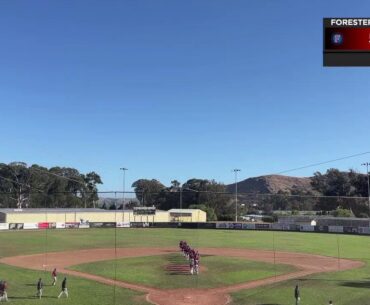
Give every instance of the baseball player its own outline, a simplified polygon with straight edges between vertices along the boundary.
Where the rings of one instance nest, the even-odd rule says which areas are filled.
[[[55,286],[57,281],[57,271],[55,267],[53,271],[52,270],[52,275],[53,281],[52,285]]]
[[[193,275],[194,273],[194,260],[192,259],[189,260],[190,274]]]
[[[181,252],[183,249],[183,242],[182,239],[179,243],[179,248]]]
[[[186,253],[188,246],[185,240],[182,245],[182,251],[184,256],[186,257]]]
[[[43,291],[43,283],[41,278],[40,277],[37,283],[37,292],[36,296],[40,299],[41,299]]]
[[[61,285],[62,290],[58,297],[58,299],[63,295],[65,295],[67,299],[69,295],[68,296],[67,281],[66,276],[62,282],[62,287]]]
[[[190,260],[189,259],[191,250],[190,246],[187,245],[185,249],[185,255],[186,259]]]
[[[194,260],[193,251],[190,251],[189,254],[189,260],[190,274],[192,274],[193,276],[194,272]]]
[[[296,301],[295,304],[298,305],[300,301],[300,291],[298,286],[297,284],[294,290],[294,294],[295,300]]]
[[[6,281],[0,281],[0,301],[9,301],[7,295],[7,291],[8,285]]]
[[[200,256],[198,251],[196,251],[194,258],[194,268],[195,274],[199,274],[199,270]]]

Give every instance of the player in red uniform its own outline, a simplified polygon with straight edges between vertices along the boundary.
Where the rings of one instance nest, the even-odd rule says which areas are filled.
[[[186,241],[182,241],[182,239],[179,243],[179,247],[185,257],[189,260],[189,266],[191,275],[192,274],[199,274],[199,265],[200,257],[199,252],[189,246]]]
[[[186,243],[184,250],[184,254],[187,260],[188,258],[189,260],[189,254],[190,248]]]
[[[57,271],[55,267],[53,271],[52,270],[52,275],[53,281],[52,285],[55,286],[57,281]]]

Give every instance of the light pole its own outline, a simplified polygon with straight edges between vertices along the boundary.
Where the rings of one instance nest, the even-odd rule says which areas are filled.
[[[180,189],[180,210],[182,210],[183,196],[182,198],[183,193],[182,195],[183,190],[183,186],[181,184]]]
[[[238,207],[237,203],[238,199],[238,189],[237,185],[238,181],[237,176],[238,172],[242,171],[239,169],[233,169],[235,177],[235,222],[239,221],[238,220]]]
[[[125,176],[126,172],[128,169],[123,167],[119,169],[123,171],[123,191],[122,200],[123,198],[122,207],[122,211],[125,203]]]
[[[370,217],[370,182],[369,171],[369,167],[370,163],[368,162],[366,162],[361,164],[362,166],[366,166],[367,182],[367,186],[368,198],[369,214],[369,219]]]

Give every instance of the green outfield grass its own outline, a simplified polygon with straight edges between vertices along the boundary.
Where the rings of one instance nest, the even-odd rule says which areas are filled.
[[[210,230],[164,229],[100,229],[91,229],[89,230],[58,230],[38,231],[0,232],[0,257],[26,254],[39,253],[46,251],[61,251],[92,248],[111,248],[115,246],[115,239],[117,247],[150,247],[177,246],[179,240],[184,239],[195,247],[218,247],[263,249],[272,250],[275,245],[276,250],[309,253],[360,260],[366,263],[364,268],[350,271],[322,274],[309,277],[301,281],[290,281],[257,289],[243,291],[233,294],[234,305],[255,305],[272,304],[289,305],[293,303],[293,288],[296,283],[301,284],[302,300],[301,305],[310,305],[327,304],[332,297],[335,305],[370,305],[370,237],[364,236],[286,232]],[[10,270],[17,270],[12,276],[16,282],[23,283],[21,272],[17,268],[0,266],[0,277],[9,278]],[[80,288],[89,290],[89,287],[106,287],[92,282],[81,280],[87,287]],[[12,304],[30,304],[21,299],[14,299]],[[121,303],[137,305],[130,299],[130,303]],[[28,271],[33,273],[37,279],[35,271]],[[87,304],[94,304],[95,300]],[[85,304],[76,302],[71,304]],[[91,298],[85,295],[87,299]]]
[[[275,243],[275,250],[311,253],[337,257],[339,243],[339,255],[343,257],[361,259],[370,259],[370,245],[368,236],[361,236],[326,234],[290,232],[246,231],[220,230],[165,229],[116,229],[89,229],[79,230],[18,231],[0,231],[0,257],[47,252],[97,248],[111,248],[115,246],[115,234],[116,232],[117,247],[148,247],[177,246],[180,239],[186,240],[195,247],[211,247],[244,248],[263,249],[272,250]]]
[[[292,280],[272,286],[249,290],[241,291],[233,294],[233,305],[277,304],[282,305],[294,304],[293,293],[293,289],[297,283],[301,288],[301,304],[308,305],[315,305],[322,304],[327,305],[331,299],[335,305],[370,305],[370,267],[369,269],[370,260],[367,260],[367,267],[365,268],[348,271],[316,275],[298,280]]]
[[[145,295],[141,293],[126,289],[104,285],[89,280],[67,276],[68,285],[69,299],[56,299],[61,290],[60,284],[64,274],[58,274],[59,282],[56,286],[51,286],[52,279],[49,272],[35,271],[12,267],[0,264],[0,279],[6,279],[9,284],[8,294],[9,300],[7,304],[26,305],[34,304],[43,305],[65,304],[82,305],[108,305],[117,304],[148,305],[145,299]],[[35,297],[36,293],[36,283],[41,276],[44,283],[43,296],[41,300]],[[5,302],[0,304],[6,304]]]
[[[188,264],[184,257],[180,254],[169,254],[167,255],[151,256],[120,259],[116,261],[106,261],[79,265],[71,267],[71,269],[114,279],[116,275],[118,280],[160,288],[211,288],[240,283],[269,277],[289,272],[293,272],[296,268],[286,265],[276,265],[233,258],[217,256],[202,256],[202,267],[206,269],[196,276],[191,276],[188,271]],[[176,270],[178,266],[185,267],[185,272]],[[115,271],[115,266],[117,266],[117,274]]]

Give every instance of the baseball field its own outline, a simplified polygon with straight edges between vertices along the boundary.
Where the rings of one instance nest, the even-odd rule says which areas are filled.
[[[0,232],[0,279],[9,282],[8,296],[11,303],[19,305],[38,304],[52,305],[57,304],[105,305],[112,304],[142,305],[146,304],[175,305],[195,304],[204,305],[271,305],[275,304],[286,305],[294,303],[293,292],[295,285],[299,285],[301,293],[301,304],[313,305],[326,304],[332,299],[335,305],[370,304],[370,238],[365,236],[307,233],[217,230],[152,229],[100,229],[17,231]],[[202,254],[200,274],[192,276],[188,271],[188,263],[178,250],[179,240],[185,240]],[[69,299],[57,299],[61,289],[60,284],[66,275],[69,294]],[[40,276],[44,283],[43,299],[36,298],[36,284]],[[52,286],[51,271],[54,267],[59,271],[57,286]]]

